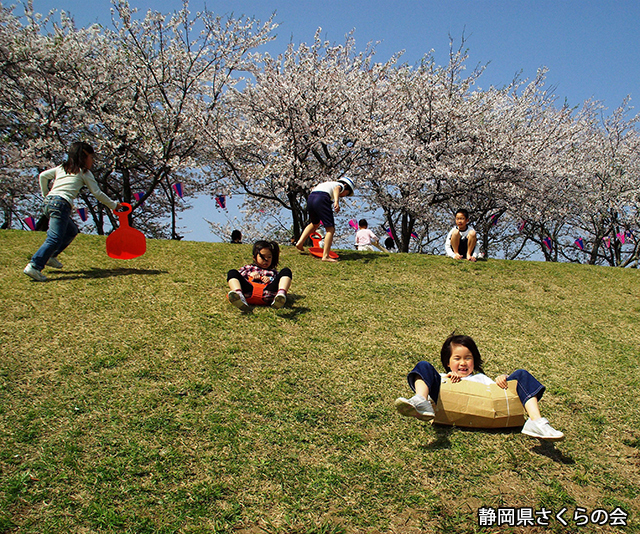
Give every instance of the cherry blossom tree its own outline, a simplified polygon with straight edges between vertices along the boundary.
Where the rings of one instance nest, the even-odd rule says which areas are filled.
[[[65,130],[63,125],[67,124],[68,112],[63,99],[58,98],[58,79],[46,80],[51,69],[53,46],[45,36],[41,35],[41,28],[48,22],[48,18],[34,15],[30,4],[26,4],[24,18],[14,14],[15,7],[0,6],[0,78],[2,89],[0,93],[0,130],[2,137],[0,148],[0,162],[2,173],[0,180],[0,198],[5,219],[2,226],[9,227],[29,214],[34,214],[33,209],[36,203],[33,197],[39,190],[38,183],[33,170],[36,153],[50,158],[56,150],[55,143],[49,144],[42,141],[45,135],[55,140]],[[64,71],[67,65],[61,60],[59,70]]]
[[[293,237],[299,236],[306,223],[306,199],[313,186],[322,181],[335,180],[354,171],[354,162],[367,141],[368,129],[362,124],[369,119],[361,110],[371,104],[371,93],[391,64],[373,64],[373,47],[357,54],[353,37],[348,35],[344,45],[333,45],[321,39],[319,29],[312,45],[302,44],[297,48],[291,43],[284,53],[275,59],[266,53],[254,74],[255,81],[248,81],[243,90],[232,90],[227,93],[226,103],[229,120],[220,122],[220,128],[211,131],[212,159],[217,162],[215,174],[226,180],[226,187],[246,193],[249,202],[256,203],[268,213],[285,209],[291,213]],[[220,185],[215,185],[211,193],[219,192]]]
[[[361,170],[366,174],[372,195],[371,201],[381,206],[393,237],[400,251],[408,252],[413,233],[426,234],[426,228],[442,226],[440,206],[457,194],[469,179],[475,137],[474,122],[482,111],[483,102],[472,92],[472,88],[483,69],[478,67],[465,77],[465,63],[468,57],[463,40],[460,47],[455,49],[451,40],[449,63],[443,66],[437,65],[432,53],[426,55],[417,67],[401,66],[390,75],[388,90],[384,96],[385,103],[378,106],[378,126],[372,139],[376,141],[367,151],[368,159],[361,164]]]
[[[488,255],[492,247],[506,245],[505,252],[514,256],[522,252],[527,242],[536,243],[549,260],[548,231],[546,225],[551,222],[565,220],[571,206],[565,201],[570,195],[576,166],[569,165],[568,150],[578,142],[581,131],[581,123],[572,116],[573,110],[565,105],[557,108],[554,94],[545,87],[545,69],[541,69],[531,82],[515,80],[501,91],[493,88],[482,93],[482,98],[489,106],[483,111],[481,120],[476,123],[476,141],[473,151],[475,158],[471,165],[471,187],[460,197],[472,207],[480,237],[480,247]]]
[[[48,18],[42,19],[27,6],[27,25],[22,27],[18,18],[3,10],[2,47],[6,68],[0,73],[12,86],[2,103],[3,127],[11,132],[8,145],[13,147],[12,167],[38,170],[62,162],[64,152],[71,141],[81,138],[93,144],[100,154],[93,171],[102,189],[113,197],[134,204],[135,213],[144,205],[150,220],[162,218],[169,210],[173,220],[169,235],[176,238],[175,211],[181,205],[172,197],[170,184],[176,181],[189,182],[188,194],[195,194],[201,186],[200,163],[203,130],[219,103],[223,89],[235,83],[234,72],[246,68],[250,50],[266,42],[274,26],[270,20],[264,25],[252,19],[237,20],[220,17],[207,10],[191,15],[187,4],[172,16],[150,11],[141,21],[126,1],[116,3],[113,18],[114,32],[98,26],[77,30],[69,17],[62,13],[61,22],[50,27]],[[113,215],[87,195],[85,199],[97,233],[103,233],[105,217],[113,219]],[[154,236],[166,235],[157,224],[146,228]],[[144,196],[133,203],[133,195],[141,192]],[[6,160],[10,151],[4,146]]]
[[[587,101],[580,109],[558,104],[552,90],[546,87],[544,68],[530,81],[515,80],[502,89],[477,87],[483,67],[465,73],[467,57],[464,36],[458,49],[451,44],[448,64],[437,65],[431,52],[417,66],[397,65],[399,54],[384,62],[374,62],[374,45],[358,53],[352,34],[340,46],[323,41],[318,30],[311,45],[289,45],[279,57],[252,53],[271,38],[274,22],[219,17],[207,10],[192,14],[187,5],[170,15],[151,11],[141,16],[124,0],[114,3],[111,30],[95,25],[77,30],[72,18],[62,11],[59,22],[35,13],[30,2],[18,16],[13,8],[0,7],[0,202],[4,228],[20,226],[40,203],[37,172],[62,162],[69,143],[80,138],[91,143],[99,152],[93,171],[102,189],[113,198],[133,204],[135,223],[151,236],[179,239],[176,215],[194,194],[244,193],[249,226],[261,234],[267,231],[283,240],[299,235],[305,223],[306,198],[314,184],[348,175],[356,180],[359,200],[348,203],[339,220],[349,238],[346,220],[365,210],[381,210],[387,227],[401,251],[438,252],[458,206],[470,210],[483,250],[510,258],[524,257],[536,250],[549,261],[570,261],[617,266],[638,266],[640,243],[639,198],[640,136],[627,100],[608,117],[601,103]],[[84,192],[79,199],[90,213],[87,229],[104,234],[115,222],[113,214]],[[181,181],[186,198],[177,197],[172,186]]]
[[[640,134],[637,127],[640,116],[628,117],[631,112],[626,99],[610,116],[604,116],[602,103],[593,103],[591,119],[585,127],[585,141],[582,147],[582,169],[577,186],[580,193],[576,198],[575,209],[567,221],[572,233],[566,236],[564,246],[564,257],[570,261],[585,261],[591,264],[601,264],[624,267],[638,265],[640,220],[638,211],[640,195]],[[582,239],[582,251],[576,244],[577,237]]]
[[[118,175],[125,202],[137,191],[144,194],[133,207],[141,206],[154,193],[165,198],[157,203],[169,207],[171,215],[171,238],[179,238],[176,227],[176,211],[186,205],[176,201],[171,185],[180,181],[192,195],[201,189],[202,152],[204,129],[214,126],[210,122],[220,116],[215,113],[224,89],[236,84],[234,73],[247,68],[247,56],[249,51],[268,41],[274,25],[270,20],[263,24],[251,19],[226,19],[206,10],[192,15],[186,2],[182,9],[170,15],[149,11],[143,20],[135,19],[135,12],[125,0],[116,5],[113,21],[116,32],[108,35],[117,44],[114,65],[127,74],[119,90],[110,92],[115,97],[107,104],[101,102],[94,106],[111,158],[112,172]]]

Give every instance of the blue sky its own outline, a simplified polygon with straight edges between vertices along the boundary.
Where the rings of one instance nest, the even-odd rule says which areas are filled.
[[[199,0],[190,2],[190,9],[195,12],[205,6],[216,13],[253,16],[264,21],[274,12],[279,26],[276,31],[277,39],[266,48],[272,55],[282,51],[289,42],[311,42],[317,27],[322,28],[324,38],[332,42],[342,42],[346,33],[354,29],[357,48],[364,49],[368,42],[382,41],[377,47],[377,57],[383,62],[396,52],[404,50],[403,62],[413,64],[433,48],[437,63],[446,63],[450,36],[458,41],[464,31],[470,56],[469,70],[477,64],[489,64],[477,84],[481,87],[506,85],[519,72],[523,78],[533,78],[538,68],[545,66],[549,69],[547,80],[561,103],[566,99],[570,105],[579,105],[588,98],[600,99],[611,110],[617,107],[627,95],[631,96],[631,106],[640,102],[640,50],[638,24],[640,20],[640,2],[633,0],[602,1],[550,0],[405,0],[401,1],[289,0]],[[34,10],[44,13],[51,9],[64,10],[73,15],[78,27],[96,22],[110,25],[110,0],[34,0]],[[186,239],[210,241],[214,239],[202,217],[216,218],[213,201],[202,199],[183,219],[187,234]],[[180,8],[183,2],[175,0],[132,0],[130,5],[144,12],[150,8],[163,12],[171,12]]]

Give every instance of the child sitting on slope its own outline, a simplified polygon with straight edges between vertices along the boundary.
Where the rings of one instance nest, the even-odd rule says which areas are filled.
[[[470,220],[468,211],[465,209],[458,209],[455,215],[455,224],[457,225],[450,230],[445,240],[445,251],[448,256],[455,259],[465,259],[471,261],[476,261],[477,257],[475,250],[477,239],[477,235],[475,231],[469,224]]]
[[[254,292],[254,284],[266,284],[263,289],[259,305],[270,305],[278,309],[285,305],[287,293],[291,285],[292,279],[292,271],[287,267],[279,271],[275,270],[279,261],[279,247],[277,243],[260,240],[253,245],[253,254],[254,263],[243,267],[238,270],[233,269],[228,272],[227,279],[230,289],[228,296],[229,302],[233,305],[244,311],[249,309],[247,298],[251,297]]]
[[[437,405],[441,382],[448,380],[454,383],[464,380],[469,380],[487,384],[495,383],[489,377],[483,374],[481,357],[478,348],[470,336],[452,335],[444,343],[441,350],[441,362],[447,373],[440,375],[430,362],[420,361],[407,377],[409,385],[416,394],[411,399],[399,398],[395,401],[396,408],[401,415],[415,417],[422,420],[431,420],[436,416],[431,401]],[[517,393],[529,417],[522,429],[523,434],[544,440],[557,441],[564,439],[564,434],[554,429],[545,418],[541,417],[538,403],[546,388],[526,370],[520,369],[508,375],[503,374],[496,377],[495,382],[500,388],[507,389],[507,381],[517,380]]]
[[[384,249],[380,246],[378,237],[369,229],[366,219],[360,219],[358,223],[359,228],[355,236],[355,241],[356,249],[360,251],[374,251],[374,246],[384,252]]]

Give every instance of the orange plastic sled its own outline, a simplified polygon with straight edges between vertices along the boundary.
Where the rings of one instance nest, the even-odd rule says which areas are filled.
[[[322,240],[322,236],[318,233],[314,233],[310,235],[310,239],[312,240],[313,246],[309,248],[309,253],[314,256],[322,258],[324,252],[323,248],[319,246],[320,241]],[[329,257],[333,259],[338,259],[339,255],[336,253],[330,250]]]
[[[125,210],[113,212],[119,217],[120,226],[108,236],[106,242],[106,249],[109,257],[117,259],[132,259],[143,255],[146,251],[146,239],[143,233],[138,230],[131,228],[128,221],[128,216],[132,210],[132,206],[127,203],[121,203]]]
[[[264,284],[250,281],[249,283],[253,286],[253,291],[250,297],[246,298],[247,303],[253,305],[266,305],[263,298],[263,292],[267,284]]]

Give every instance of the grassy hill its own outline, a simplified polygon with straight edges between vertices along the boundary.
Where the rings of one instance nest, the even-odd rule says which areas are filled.
[[[62,258],[64,271],[45,270],[51,281],[36,284],[20,272],[45,235],[18,231],[0,231],[0,281],[0,532],[260,533],[416,532],[591,532],[596,526],[577,527],[573,519],[575,508],[613,510],[618,506],[629,514],[624,532],[640,532],[640,418],[638,411],[640,336],[640,284],[639,271],[577,265],[498,261],[470,264],[441,257],[341,251],[341,262],[333,266],[285,247],[280,265],[293,268],[292,302],[280,311],[262,307],[244,315],[227,303],[226,271],[250,262],[250,246],[149,240],[145,256],[124,262],[107,258],[101,236],[79,236]],[[437,364],[441,342],[455,329],[476,339],[490,376],[526,367],[548,387],[541,405],[543,413],[568,438],[555,446],[509,431],[472,431],[431,425],[401,417],[392,408],[395,397],[409,395],[405,375],[420,358]],[[480,507],[529,508],[557,513],[566,506],[567,528],[551,516],[548,528],[478,527]],[[597,532],[619,532],[619,527],[604,525]]]

